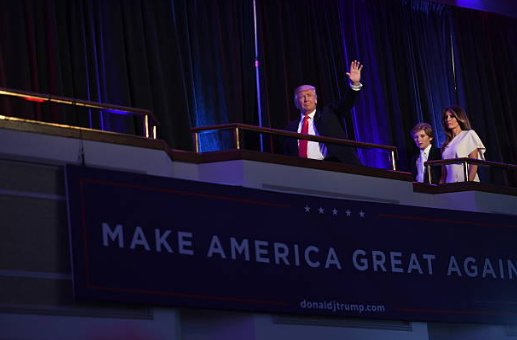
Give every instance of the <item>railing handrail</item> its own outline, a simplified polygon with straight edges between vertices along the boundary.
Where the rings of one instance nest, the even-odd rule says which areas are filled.
[[[210,125],[212,126],[197,127],[191,128],[191,132],[197,133],[210,130],[220,130],[236,128],[244,130],[266,133],[290,137],[294,137],[298,139],[305,139],[313,141],[332,143],[344,145],[357,146],[371,148],[378,148],[397,152],[397,148],[394,146],[370,143],[330,137],[311,135],[307,135],[285,130],[261,127],[246,124],[236,123],[228,123],[230,124]]]
[[[73,98],[47,94],[33,92],[29,91],[0,87],[0,95],[4,95],[22,98],[30,101],[39,102],[47,102],[82,107],[104,110],[112,110],[131,114],[144,118],[145,132],[146,137],[153,134],[153,138],[156,138],[156,129],[159,125],[159,123],[152,111],[145,109],[102,103],[92,101]],[[151,119],[151,125],[149,128],[149,119]]]
[[[499,162],[489,161],[478,159],[464,157],[462,158],[458,158],[442,160],[435,160],[427,161],[423,164],[426,166],[428,165],[432,166],[445,165],[463,163],[470,163],[480,165],[484,165],[488,166],[501,168],[506,169],[513,169],[517,170],[517,165]]]
[[[517,165],[498,162],[489,161],[473,158],[464,157],[460,158],[457,158],[441,160],[433,160],[424,162],[424,166],[425,166],[427,170],[427,174],[429,183],[431,183],[431,166],[440,166],[452,164],[462,164],[463,168],[464,182],[468,181],[469,175],[469,165],[472,164],[484,166],[495,167],[504,169],[517,170]]]
[[[361,142],[345,139],[331,137],[301,134],[296,132],[264,127],[260,127],[252,125],[239,123],[228,123],[226,124],[222,124],[191,128],[194,138],[195,151],[199,153],[199,138],[198,134],[201,132],[213,130],[223,130],[234,129],[236,148],[240,149],[239,134],[239,130],[251,131],[294,138],[326,143],[359,147],[366,148],[374,148],[387,150],[391,152],[392,162],[392,169],[396,171],[396,164],[395,162],[398,158],[398,152],[395,146]]]

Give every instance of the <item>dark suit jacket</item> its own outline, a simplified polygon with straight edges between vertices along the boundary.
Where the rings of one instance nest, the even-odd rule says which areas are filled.
[[[438,184],[441,176],[441,166],[431,166],[431,180],[432,184]],[[429,153],[428,160],[442,160],[441,153],[441,149],[437,148],[432,145]],[[418,172],[417,171],[416,161],[420,155],[420,151],[412,156],[410,165],[411,171],[415,180]],[[424,179],[424,183],[429,183],[428,176],[427,167],[425,167]]]
[[[321,109],[317,108],[314,118],[314,122],[317,133],[321,136],[340,138],[347,138],[343,128],[343,119],[345,115],[349,114],[356,100],[359,91],[354,91],[348,85],[344,95],[339,101],[328,105]],[[341,145],[331,144],[326,144],[327,151],[326,160],[334,160],[350,164],[361,165],[355,152],[355,148]],[[283,153],[287,155],[298,156],[298,141],[294,138],[285,138],[282,143]],[[300,119],[290,121],[285,130],[297,132]]]

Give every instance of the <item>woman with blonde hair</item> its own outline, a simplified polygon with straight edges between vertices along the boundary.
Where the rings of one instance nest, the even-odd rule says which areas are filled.
[[[441,149],[443,159],[467,158],[480,159],[484,160],[484,154],[486,150],[481,140],[475,131],[471,129],[471,125],[464,109],[458,106],[450,106],[442,110],[442,125],[446,135],[446,139]],[[465,181],[465,177],[463,164],[451,164],[443,167],[442,174],[442,178],[439,183],[446,183],[461,182]],[[479,182],[479,178],[477,172],[477,165],[471,164],[468,168],[468,181],[474,181]]]

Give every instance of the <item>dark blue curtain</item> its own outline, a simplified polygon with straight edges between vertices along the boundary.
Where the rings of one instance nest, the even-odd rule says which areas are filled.
[[[174,1],[116,0],[112,1],[94,0],[74,1],[0,0],[0,86],[5,87],[148,109],[152,110],[159,119],[159,137],[166,140],[172,148],[188,149],[192,147],[190,128],[194,126],[228,122],[244,122],[253,123],[256,104],[253,59],[253,39],[252,8],[249,1],[233,0],[192,0]],[[16,116],[130,133],[141,130],[141,122],[128,117],[105,112],[71,112],[64,107],[49,107],[26,102],[10,102],[5,97],[0,100],[1,113]],[[220,148],[220,137],[208,136],[202,140],[205,150]]]
[[[363,91],[352,115],[343,124],[349,137],[361,141],[395,145],[400,152],[399,167],[407,170],[407,160],[415,148],[408,132],[415,123],[427,120],[437,131],[437,145],[443,141],[440,119],[440,109],[451,104],[459,104],[466,107],[474,127],[486,144],[488,159],[517,164],[516,82],[517,76],[517,19],[451,7],[422,0],[293,0],[281,1],[257,0],[257,9],[261,99],[264,126],[283,128],[290,119],[297,117],[292,98],[294,88],[303,83],[311,83],[317,86],[321,105],[336,99],[347,85],[345,73],[351,60],[358,59],[364,63]],[[160,120],[159,136],[175,148],[191,150],[190,127],[230,122],[240,122],[258,125],[254,56],[253,0],[217,0],[131,1],[0,0],[0,86],[151,109]],[[131,133],[141,129],[140,122],[107,112],[103,113],[68,111],[27,102],[14,104],[1,97],[0,106],[3,114],[68,123]],[[202,141],[204,151],[225,148],[229,142],[226,136],[207,134]],[[387,155],[377,152],[361,152],[365,165],[388,167]]]
[[[290,120],[298,118],[299,114],[294,107],[293,92],[296,87],[303,84],[311,84],[316,86],[318,94],[318,105],[324,105],[337,99],[348,83],[346,79],[347,63],[340,26],[340,20],[337,8],[338,1],[333,0],[302,0],[298,1],[257,1],[260,52],[262,103],[264,120],[263,125],[281,129],[285,127]],[[353,130],[348,130],[348,138],[354,138]]]
[[[357,140],[398,146],[400,167],[406,170],[410,153],[416,151],[409,134],[410,129],[417,123],[423,121],[431,123],[438,132],[437,145],[443,140],[439,116],[441,108],[456,102],[456,94],[452,61],[451,38],[451,12],[449,7],[426,1],[403,1],[359,0],[349,1],[341,0],[340,6],[343,17],[347,49],[351,55],[359,55],[366,66],[364,74],[365,91],[356,110],[355,126]],[[365,164],[381,166],[387,162],[384,156],[370,152],[362,154]]]
[[[410,152],[416,151],[409,134],[410,129],[418,122],[425,121],[432,123],[440,133],[440,109],[455,102],[455,86],[452,66],[451,33],[451,10],[446,6],[425,1],[340,0],[333,1],[300,0],[302,1],[260,2],[260,23],[264,63],[263,70],[264,99],[268,121],[273,127],[282,128],[288,120],[297,117],[292,100],[292,91],[298,85],[309,82],[318,88],[319,103],[324,104],[337,99],[344,86],[348,86],[345,73],[351,60],[358,59],[364,63],[363,80],[364,86],[357,106],[349,120],[343,122],[349,137],[360,141],[398,146],[399,150],[400,166],[406,170]],[[387,168],[390,164],[387,153],[376,150],[359,149],[364,165]]]
[[[517,164],[517,25],[517,21],[512,18],[485,14],[477,11],[455,10],[456,52],[456,64],[460,102],[467,110],[473,127],[484,141],[487,148],[486,158],[495,161]],[[492,168],[490,172],[485,170],[485,178],[492,182],[517,185],[517,171],[507,174]]]

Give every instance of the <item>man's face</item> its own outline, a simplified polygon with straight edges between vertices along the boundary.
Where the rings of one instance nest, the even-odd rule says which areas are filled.
[[[298,91],[296,97],[297,103],[297,107],[302,113],[306,114],[311,112],[315,110],[316,109],[317,99],[315,91],[309,89],[305,90],[301,89],[303,90]]]
[[[433,138],[428,136],[424,130],[420,130],[414,134],[413,137],[414,141],[416,145],[419,149],[423,150],[428,146],[430,145],[433,139]]]

